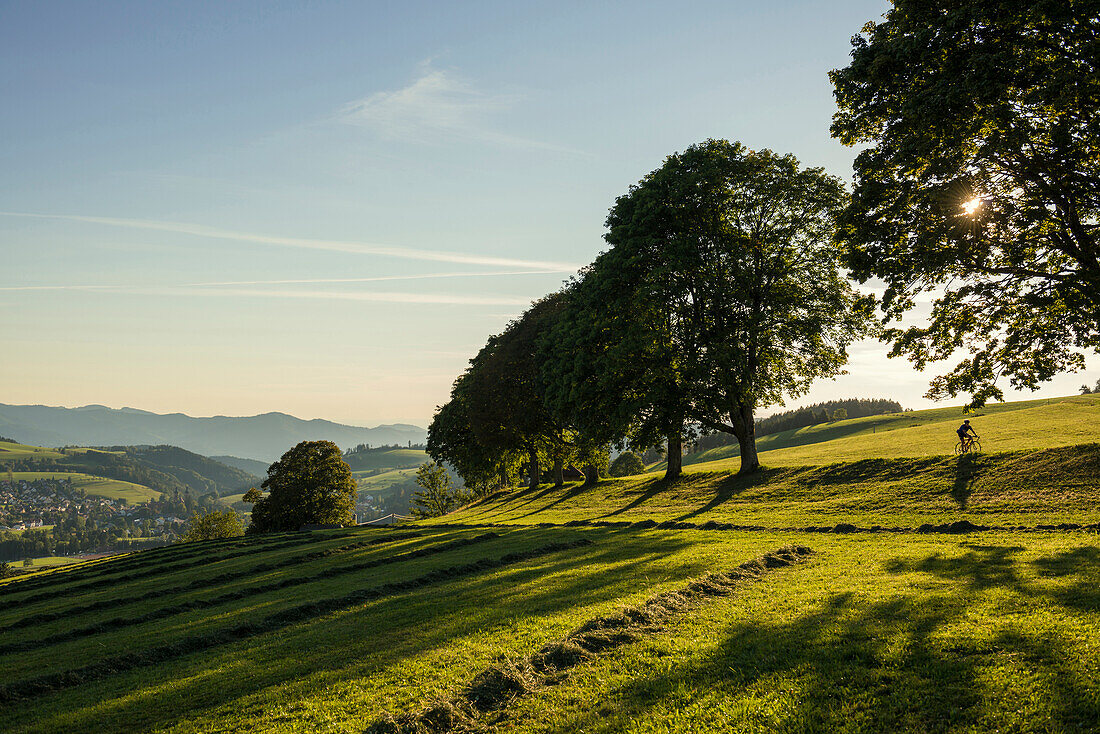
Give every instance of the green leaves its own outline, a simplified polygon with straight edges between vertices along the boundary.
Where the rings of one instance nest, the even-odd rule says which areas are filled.
[[[331,441],[303,441],[288,451],[276,462],[269,467],[268,476],[261,486],[268,491],[267,496],[257,500],[252,511],[249,532],[266,532],[296,530],[306,524],[327,524],[342,525],[354,522],[356,483],[350,468],[343,459],[340,449]]]
[[[900,319],[922,293],[932,293],[936,303],[928,326],[885,332],[897,352],[918,364],[963,356],[953,371],[934,380],[928,395],[939,398],[969,393],[975,406],[1000,395],[999,381],[1033,389],[1056,372],[1080,366],[1080,351],[1100,347],[1100,244],[1097,240],[1100,203],[1100,5],[1096,0],[978,2],[898,1],[882,23],[871,25],[853,41],[852,64],[831,74],[838,106],[832,131],[843,143],[869,145],[856,157],[856,188],[841,218],[837,240],[846,250],[846,264],[857,279],[881,278],[888,286],[880,303],[885,323]],[[982,206],[967,214],[962,203],[981,196]]]

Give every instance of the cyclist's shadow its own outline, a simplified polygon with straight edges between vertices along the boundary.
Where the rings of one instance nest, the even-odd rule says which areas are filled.
[[[981,454],[965,453],[956,458],[956,473],[951,492],[951,496],[958,504],[960,509],[966,509],[967,503],[973,492],[973,485],[981,472],[982,468]]]

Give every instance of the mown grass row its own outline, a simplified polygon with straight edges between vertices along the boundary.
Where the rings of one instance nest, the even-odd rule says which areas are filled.
[[[157,590],[158,595],[165,596],[205,589],[274,570],[386,543],[390,543],[420,537],[420,533],[409,532],[367,539],[351,544],[318,550],[294,556],[212,576],[199,578],[185,584]],[[74,617],[81,614],[133,604],[148,598],[148,593],[137,595],[114,597],[60,610],[33,614],[19,619],[5,627],[4,631],[17,629]],[[0,654],[27,649],[20,646],[29,643],[0,644]],[[61,641],[56,636],[50,641]]]
[[[138,551],[116,556],[79,563],[73,567],[55,569],[48,573],[40,573],[28,578],[13,579],[0,587],[7,594],[15,594],[63,584],[76,583],[100,576],[131,570],[136,567],[141,567],[186,559],[195,556],[215,552],[228,546],[238,547],[286,540],[286,533],[278,536],[258,537],[243,543],[244,538],[237,538],[181,543]]]
[[[75,687],[119,673],[141,667],[177,659],[181,656],[210,649],[261,634],[275,632],[300,623],[367,602],[502,568],[554,553],[593,544],[587,537],[569,541],[552,542],[529,550],[512,552],[497,558],[484,558],[465,564],[436,569],[413,579],[387,583],[338,596],[297,605],[259,619],[192,636],[170,643],[127,654],[103,658],[86,666],[0,685],[0,703],[8,704]],[[468,540],[476,541],[484,535]]]
[[[120,575],[111,574],[75,585],[52,589],[21,599],[7,599],[0,601],[0,611],[16,606],[35,603],[67,595],[158,576],[228,559],[237,559],[245,556],[289,548],[316,542],[316,538],[307,535],[277,543],[270,543],[242,550],[232,549],[211,555],[205,554],[194,554],[182,560],[176,558],[166,559],[157,563],[142,565],[139,569]]]
[[[180,560],[230,546],[239,548],[288,540],[289,532],[270,535],[262,535],[181,543],[138,551],[119,556],[81,563],[73,568],[61,568],[37,574],[30,578],[14,579],[0,586],[0,590],[8,594],[20,593],[58,584],[82,581],[92,577],[119,572],[135,567],[165,561],[164,556],[169,556],[173,560]]]
[[[486,714],[499,711],[519,696],[532,693],[548,683],[560,684],[570,669],[595,657],[662,631],[669,619],[691,610],[707,599],[732,594],[744,583],[763,580],[773,570],[801,562],[815,552],[806,546],[788,545],[741,564],[730,571],[713,573],[691,580],[682,587],[651,596],[642,603],[587,620],[564,639],[545,644],[534,654],[517,658],[507,658],[478,673],[462,692],[439,699],[422,711],[395,717],[387,715],[366,729],[367,734],[417,734],[426,730],[438,734],[454,731],[477,731],[483,728]]]
[[[495,539],[501,536],[494,533],[486,533],[472,538],[464,538],[387,557],[341,566],[328,567],[313,575],[304,575],[285,578],[270,583],[240,588],[210,598],[187,601],[154,609],[140,615],[124,615],[41,639],[9,643],[0,647],[0,654],[27,651],[107,632],[138,625],[192,611],[215,608],[224,604],[259,595],[392,564],[440,554]]]

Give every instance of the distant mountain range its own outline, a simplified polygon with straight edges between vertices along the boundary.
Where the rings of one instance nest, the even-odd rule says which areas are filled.
[[[426,441],[426,429],[406,424],[384,425],[370,428],[346,425],[318,419],[305,420],[277,412],[245,417],[192,417],[181,413],[161,414],[130,408],[114,409],[99,405],[90,405],[78,408],[0,404],[0,433],[23,443],[44,446],[174,445],[207,456],[231,456],[272,462],[277,459],[288,449],[302,440],[331,440],[343,449],[362,444],[374,445],[420,443]]]

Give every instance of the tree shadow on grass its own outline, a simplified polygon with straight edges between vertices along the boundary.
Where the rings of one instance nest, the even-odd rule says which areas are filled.
[[[930,732],[1006,730],[1100,731],[1100,697],[1089,673],[1096,665],[1079,641],[1080,627],[1045,613],[1022,624],[1011,615],[1002,624],[994,609],[981,606],[992,589],[1006,589],[1021,610],[1051,603],[1093,612],[1100,611],[1100,549],[1087,545],[1031,561],[1020,559],[1021,547],[971,545],[960,558],[934,554],[911,561],[896,560],[886,567],[891,573],[926,574],[951,582],[921,593],[904,593],[867,605],[850,592],[828,595],[814,608],[787,621],[770,623],[766,614],[713,631],[718,642],[697,653],[687,652],[680,663],[664,657],[643,675],[634,675],[601,696],[601,706],[568,708],[549,731],[618,731],[649,719],[672,720],[671,727],[680,730],[737,730],[743,728],[804,732],[833,731]],[[976,628],[965,621],[976,614],[990,617],[986,624]],[[1064,583],[1053,587],[1042,582],[1048,575]],[[1090,587],[1093,595],[1080,597]]]
[[[902,597],[869,606],[860,605],[851,593],[829,596],[820,607],[787,623],[741,623],[714,632],[721,640],[704,655],[690,657],[680,664],[656,666],[659,672],[623,683],[608,696],[620,709],[621,720],[605,722],[604,731],[653,715],[686,707],[681,691],[699,692],[705,704],[713,696],[728,701],[744,696],[751,709],[754,699],[781,720],[768,722],[767,730],[824,731],[854,730],[931,732],[973,724],[976,700],[974,660],[939,651],[930,639],[956,607],[928,606],[915,597]],[[736,730],[741,723],[725,719],[738,704],[728,704],[720,711],[696,713],[694,720],[680,722],[681,729]],[[553,731],[601,730],[599,717],[584,710]],[[768,700],[793,686],[798,692],[781,703]]]
[[[558,488],[552,485],[540,485],[536,488],[526,488],[518,490],[497,492],[475,503],[466,509],[471,510],[498,498],[501,502],[494,507],[484,507],[483,512],[478,514],[477,519],[487,521],[510,513],[557,491],[562,491],[562,488]],[[567,486],[567,490],[576,488],[571,488]]]
[[[758,471],[749,475],[731,474],[714,483],[714,475],[709,475],[708,480],[714,488],[714,494],[705,504],[676,518],[677,522],[684,521],[708,513],[723,504],[740,495],[748,489],[768,484],[790,471],[786,469],[770,468],[762,468]],[[689,482],[693,475],[688,475]],[[707,475],[694,475],[702,477]]]
[[[211,709],[244,710],[261,716],[279,688],[292,687],[291,701],[316,694],[317,686],[337,685],[374,675],[408,658],[428,654],[474,632],[509,627],[518,617],[554,615],[578,605],[606,603],[643,589],[653,566],[683,548],[687,542],[673,535],[637,542],[632,537],[616,538],[613,531],[568,531],[571,536],[579,532],[598,538],[598,544],[540,557],[530,562],[379,599],[359,608],[309,621],[155,667],[137,669],[21,704],[21,721],[40,716],[43,727],[51,720],[74,730],[127,731],[163,728],[198,717],[201,722]],[[562,530],[532,529],[507,534],[523,546],[535,546],[562,535]],[[480,552],[487,557],[499,557],[507,548],[498,547]],[[608,582],[607,568],[613,568],[615,582]]]

